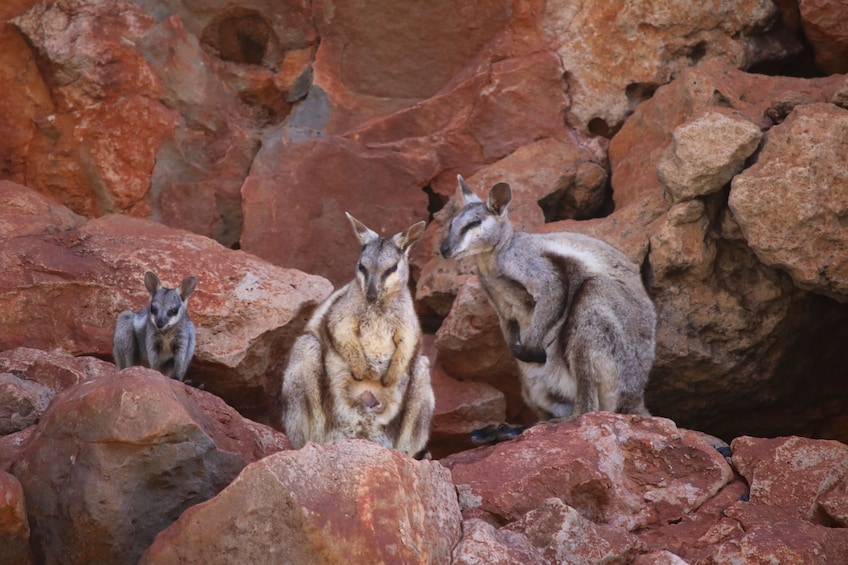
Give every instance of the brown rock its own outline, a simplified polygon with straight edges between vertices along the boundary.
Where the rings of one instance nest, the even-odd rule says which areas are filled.
[[[790,274],[798,286],[848,303],[848,236],[841,225],[841,218],[848,214],[848,174],[840,162],[848,150],[848,111],[830,104],[813,104],[796,107],[783,123],[768,132],[766,142],[756,164],[734,178],[728,204],[748,243],[763,263],[781,268]]]
[[[156,534],[179,516],[186,508],[213,496],[236,476],[245,465],[268,453],[243,440],[252,436],[240,423],[242,419],[218,399],[145,368],[133,367],[113,376],[105,376],[73,386],[51,404],[13,469],[25,493],[34,546],[40,561],[77,563],[92,562],[134,563]],[[202,407],[217,403],[218,415]],[[226,420],[219,415],[227,412]]]
[[[23,491],[19,482],[14,476],[0,470],[0,547],[4,548],[0,556],[0,565],[27,565],[34,562],[29,546],[30,528],[27,519]]]
[[[439,365],[431,362],[431,381],[436,401],[427,447],[435,459],[474,447],[470,439],[470,433],[489,424],[504,422],[506,418],[506,402],[503,393],[490,385],[481,382],[456,380],[447,375]]]
[[[541,424],[529,429],[516,440],[449,456],[441,461],[451,470],[465,518],[488,517],[500,523],[518,520],[553,495],[591,521],[632,531],[651,525],[671,522],[696,509],[731,480],[732,471],[720,454],[697,435],[676,428],[670,420],[598,412],[587,414],[564,424]]]
[[[437,351],[437,361],[447,374],[456,379],[483,382],[505,393],[507,402],[507,419],[517,423],[521,413],[529,411],[521,399],[517,365],[503,339],[497,315],[485,295],[476,276],[468,276],[461,278],[460,286],[449,315],[443,322],[436,334],[434,345]]]
[[[610,142],[609,153],[613,194],[617,210],[662,189],[656,174],[657,165],[670,144],[674,130],[697,115],[706,112],[731,110],[764,130],[783,120],[792,108],[800,104],[829,101],[841,83],[840,77],[809,79],[751,74],[737,70],[725,60],[712,57],[696,67],[683,69],[675,80],[657,89],[652,98],[639,106]]]
[[[824,0],[798,0],[801,24],[806,37],[812,45],[817,66],[827,74],[848,72],[848,22],[848,9],[843,2],[832,2]]]
[[[615,132],[639,103],[649,98],[657,87],[666,83],[676,74],[710,56],[720,57],[736,68],[747,68],[758,61],[778,59],[800,51],[800,44],[791,38],[773,37],[770,32],[777,9],[771,2],[748,0],[728,5],[713,3],[667,2],[660,8],[652,2],[633,2],[578,3],[559,0],[546,4],[543,25],[563,64],[571,104],[567,115],[569,123],[580,130],[608,136]]]
[[[836,509],[833,504],[839,498],[834,494],[845,491],[848,480],[848,446],[839,442],[795,437],[767,439],[761,439],[744,436],[735,439],[732,443],[734,465],[750,484],[750,504],[778,508],[788,516],[794,516],[808,522],[828,526],[836,522],[845,528],[844,515],[840,510],[830,515],[827,508],[823,508],[820,501],[827,497],[829,508]]]
[[[225,249],[212,240],[150,222],[114,215],[69,228],[66,215],[42,217],[45,198],[23,187],[7,184],[4,189],[14,201],[31,203],[0,212],[0,217],[35,218],[36,225],[44,225],[40,233],[29,233],[22,237],[4,229],[0,234],[4,250],[0,262],[5,275],[0,287],[0,303],[5,314],[0,324],[0,350],[23,346],[49,350],[59,348],[77,355],[111,356],[114,321],[121,310],[141,308],[149,298],[142,281],[145,270],[155,270],[165,285],[173,287],[188,273],[198,277],[198,287],[188,307],[197,329],[197,350],[187,378],[200,381],[243,413],[267,421],[267,413],[279,389],[279,373],[285,365],[288,348],[300,332],[313,307],[332,291],[328,281],[296,271],[279,269],[245,253]],[[15,223],[0,218],[0,227],[14,229]]]
[[[0,470],[7,472],[11,472],[12,465],[18,460],[25,447],[35,433],[36,429],[35,424],[20,431],[6,435],[0,436]]]
[[[418,461],[364,440],[347,440],[328,444],[309,444],[300,450],[277,453],[247,467],[232,484],[207,503],[197,505],[185,512],[176,523],[161,533],[143,555],[140,564],[179,563],[185,560],[199,562],[219,559],[222,554],[239,562],[266,563],[272,554],[277,562],[306,563],[379,563],[384,562],[449,563],[452,548],[460,538],[460,515],[449,473],[438,462]]]
[[[712,111],[696,117],[675,129],[672,135],[672,143],[657,165],[657,176],[674,201],[688,200],[718,191],[742,170],[745,161],[757,148],[762,135],[760,129],[749,121],[723,113]]]

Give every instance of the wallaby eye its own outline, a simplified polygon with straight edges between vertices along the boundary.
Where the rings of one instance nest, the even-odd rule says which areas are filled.
[[[171,308],[168,312],[168,316],[171,317],[178,315],[179,309],[178,307],[173,307],[175,308]]]
[[[150,312],[154,315],[156,315],[158,313],[158,309],[155,305],[151,305],[150,308]]]
[[[388,278],[390,276],[397,271],[398,267],[396,264],[395,264],[384,272],[382,276],[384,280]]]
[[[463,227],[461,231],[463,234],[472,229],[477,227],[481,225],[482,221],[480,220],[475,220],[470,222],[464,226]]]
[[[363,274],[363,276],[367,276],[367,270],[361,262],[360,264],[359,262],[358,267],[359,272]]]

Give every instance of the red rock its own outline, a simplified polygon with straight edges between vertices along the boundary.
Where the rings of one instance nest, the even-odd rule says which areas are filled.
[[[346,440],[327,444],[309,444],[300,450],[277,453],[246,467],[234,481],[216,497],[185,512],[171,527],[159,534],[140,560],[141,564],[199,562],[219,559],[222,554],[242,563],[267,561],[269,554],[277,561],[296,563],[363,563],[404,562],[443,564],[450,562],[451,550],[460,538],[460,514],[449,473],[438,462],[418,461],[364,440]]]
[[[806,37],[812,45],[817,66],[827,74],[848,72],[848,22],[848,7],[842,2],[836,2],[824,0],[798,0],[798,6],[800,13],[800,20]]]
[[[848,149],[848,110],[822,103],[799,106],[792,111],[784,122],[769,131],[762,151],[756,163],[734,178],[728,204],[748,243],[763,263],[787,271],[798,286],[848,303],[848,237],[839,223],[848,211],[848,175],[840,161]]]
[[[832,495],[845,490],[848,480],[848,446],[839,442],[795,437],[767,439],[761,439],[744,436],[735,439],[732,443],[734,465],[750,484],[750,504],[778,508],[786,514],[816,524],[828,526],[835,522],[844,524],[844,515],[838,512],[831,516],[826,508],[822,507],[820,500],[827,497],[829,505],[839,498]]]
[[[697,435],[677,428],[670,420],[597,412],[587,414],[564,424],[542,424],[532,427],[515,440],[449,456],[441,461],[451,470],[459,495],[464,517],[487,517],[500,523],[517,520],[554,495],[591,521],[632,531],[652,525],[672,522],[693,511],[712,497],[732,479],[732,471],[720,454]]]
[[[4,471],[0,471],[0,545],[3,549],[0,559],[0,565],[27,565],[34,562],[29,546],[30,528],[27,519],[22,488],[17,479]]]
[[[349,282],[353,277],[360,246],[345,216],[346,211],[382,235],[390,236],[427,217],[427,196],[422,190],[429,173],[393,151],[372,150],[338,137],[321,137],[303,140],[294,139],[289,132],[278,133],[265,139],[243,187],[244,230],[241,241],[242,249],[275,264],[325,276],[337,287]]]
[[[51,404],[12,470],[24,489],[34,548],[40,560],[79,563],[97,561],[132,564],[160,530],[172,522],[188,507],[214,496],[247,464],[268,453],[266,447],[252,440],[253,435],[234,411],[209,394],[191,388],[148,369],[133,367],[120,373],[102,377],[73,386]]]
[[[0,470],[10,472],[12,466],[19,458],[24,448],[34,434],[36,429],[35,424],[20,431],[6,435],[0,436]]]
[[[173,129],[177,116],[157,101],[161,85],[132,43],[153,27],[154,21],[132,2],[98,3],[70,0],[61,4],[37,5],[12,20],[49,64],[49,80],[55,105],[46,116],[38,116],[32,142],[27,155],[26,183],[55,198],[80,213],[90,215],[118,211],[145,216],[151,211],[144,198],[159,147]]]
[[[242,252],[229,250],[206,238],[146,221],[113,215],[69,227],[67,211],[57,214],[41,195],[20,186],[7,184],[2,188],[12,201],[21,203],[14,208],[0,211],[0,241],[4,249],[0,262],[5,275],[0,287],[0,303],[5,314],[0,324],[0,350],[23,346],[110,358],[114,321],[120,311],[130,308],[136,310],[146,303],[149,297],[142,281],[144,271],[155,270],[164,284],[174,287],[187,273],[198,276],[198,286],[188,308],[197,329],[197,350],[187,378],[197,380],[244,413],[267,421],[267,414],[279,390],[279,373],[285,365],[288,348],[300,332],[312,308],[332,291],[328,281],[293,270],[281,270]],[[25,218],[32,218],[41,231],[19,236],[10,229]]]

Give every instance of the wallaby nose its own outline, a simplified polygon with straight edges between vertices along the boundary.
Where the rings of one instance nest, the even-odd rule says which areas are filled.
[[[379,294],[376,285],[368,285],[366,292],[366,298],[369,302],[373,302],[377,300]]]
[[[159,318],[160,319],[156,319],[156,325],[158,329],[162,329],[166,324],[167,320]]]
[[[443,257],[449,259],[450,257],[450,248],[447,244],[447,242],[443,242],[441,246],[440,247],[440,252],[442,256]]]

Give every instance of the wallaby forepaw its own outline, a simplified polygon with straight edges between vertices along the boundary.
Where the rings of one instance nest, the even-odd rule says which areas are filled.
[[[533,349],[515,345],[510,348],[513,355],[518,360],[528,363],[545,364],[547,359],[546,353],[544,349]]]
[[[519,436],[528,426],[515,426],[504,423],[499,424],[491,424],[483,428],[473,431],[470,435],[471,441],[476,444],[481,445],[491,444],[510,440]]]
[[[183,383],[189,386],[196,388],[200,390],[204,390],[205,386],[203,382],[192,380],[184,380]]]

